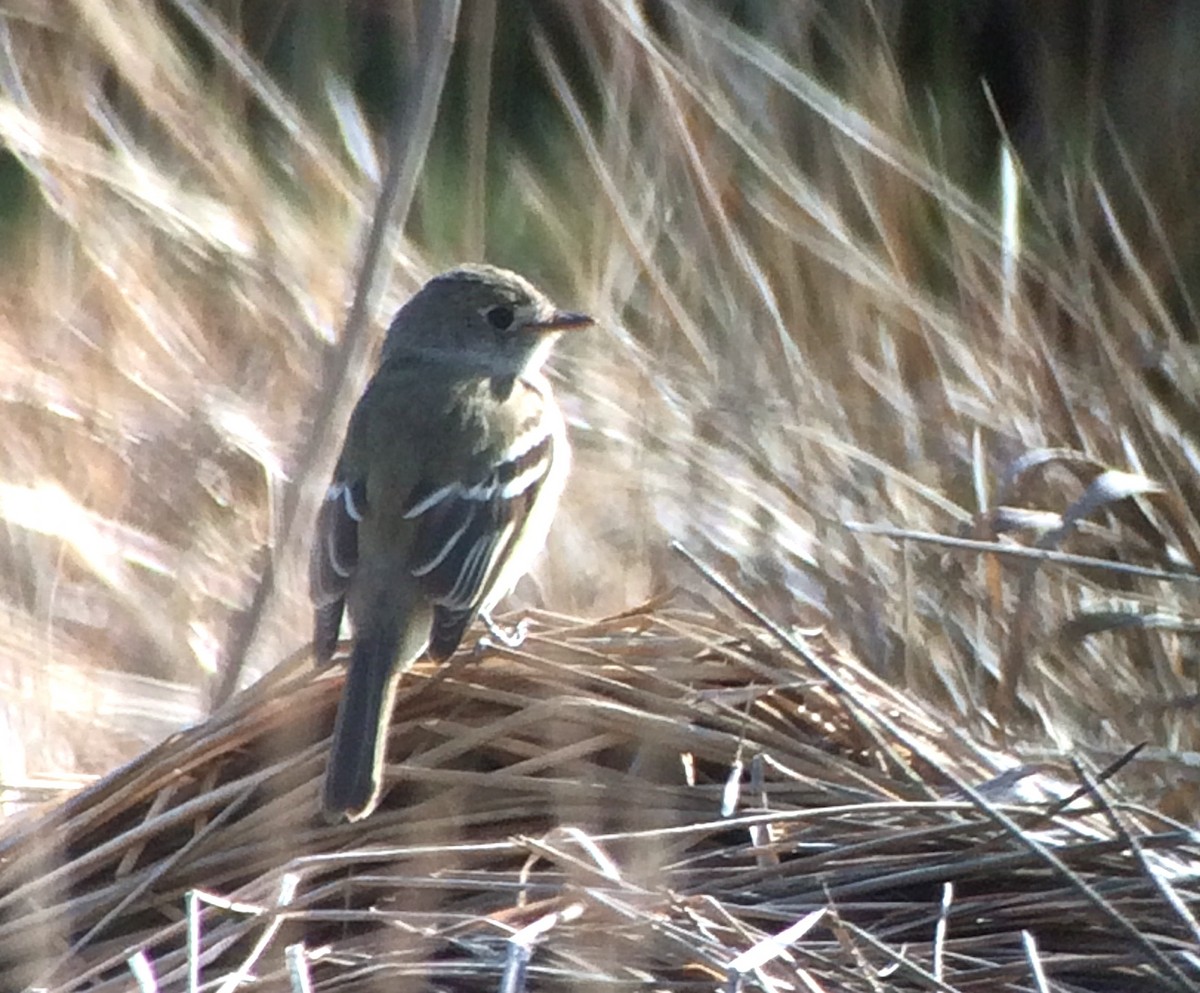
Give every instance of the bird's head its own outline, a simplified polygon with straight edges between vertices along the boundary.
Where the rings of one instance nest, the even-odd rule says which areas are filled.
[[[384,361],[403,357],[463,366],[490,376],[513,377],[538,369],[561,332],[589,326],[594,322],[588,315],[558,310],[545,295],[518,274],[492,266],[472,265],[453,269],[431,279],[397,313],[387,333],[383,353]]]

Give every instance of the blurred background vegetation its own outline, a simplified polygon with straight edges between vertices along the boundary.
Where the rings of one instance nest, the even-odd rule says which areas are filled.
[[[1014,763],[1081,755],[1102,765],[1138,741],[1151,744],[1123,775],[1139,794],[1182,817],[1197,812],[1195,605],[1197,550],[1196,427],[1200,69],[1189,46],[1200,30],[1197,4],[995,0],[935,3],[466,0],[448,34],[433,27],[450,8],[404,1],[10,0],[0,7],[0,410],[0,711],[5,794],[14,808],[104,771],[207,712],[227,672],[242,686],[306,643],[309,622],[303,572],[311,501],[327,482],[332,450],[305,444],[318,428],[335,439],[371,367],[371,348],[349,349],[342,335],[383,175],[394,157],[428,146],[412,197],[391,223],[379,290],[369,298],[372,342],[395,307],[428,275],[464,259],[515,267],[603,327],[564,345],[554,367],[577,447],[577,470],[546,558],[512,602],[597,617],[678,587],[704,589],[669,545],[682,541],[784,626],[815,627]],[[1101,559],[1044,564],[931,543],[930,535],[1027,546]],[[451,55],[436,116],[424,125],[413,108],[447,44]],[[1006,147],[1014,164],[1007,199],[1001,194]]]

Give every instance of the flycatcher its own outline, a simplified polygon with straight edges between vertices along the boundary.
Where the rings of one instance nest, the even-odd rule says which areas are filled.
[[[353,412],[331,485],[319,513],[310,567],[315,654],[320,667],[332,660],[344,611],[350,612],[354,642],[335,726],[324,786],[323,805],[327,818],[356,820],[368,816],[379,802],[388,725],[398,678],[426,651],[438,662],[451,655],[478,614],[490,623],[490,612],[527,571],[543,545],[569,470],[570,453],[562,417],[541,367],[559,332],[593,324],[587,315],[561,311],[520,275],[490,266],[463,266],[433,278],[398,311],[387,333],[380,365]]]

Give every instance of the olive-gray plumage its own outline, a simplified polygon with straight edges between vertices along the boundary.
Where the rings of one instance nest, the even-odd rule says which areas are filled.
[[[355,639],[333,736],[323,797],[326,816],[354,820],[367,816],[378,803],[387,730],[397,680],[426,649],[434,659],[448,658],[477,614],[487,615],[528,569],[544,541],[568,471],[570,453],[560,413],[540,368],[559,331],[590,325],[586,316],[559,311],[521,276],[490,266],[464,266],[433,278],[398,311],[387,333],[380,365],[352,415],[334,477],[319,515],[310,569],[315,654],[321,666],[331,661],[344,611],[349,613]]]

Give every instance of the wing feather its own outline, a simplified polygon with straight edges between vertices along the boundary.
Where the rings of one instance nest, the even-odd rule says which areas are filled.
[[[435,657],[445,657],[454,650],[467,626],[484,603],[493,582],[515,545],[544,480],[549,475],[553,453],[553,437],[549,429],[536,432],[531,429],[520,435],[483,478],[443,486],[439,490],[415,493],[405,514],[421,523],[415,547],[413,574],[421,578],[437,610],[431,650]]]
[[[318,664],[327,664],[332,657],[337,641],[345,606],[345,596],[358,562],[358,528],[366,509],[365,480],[346,481],[336,474],[318,513],[316,533],[309,564],[310,595],[314,606],[314,645]]]

